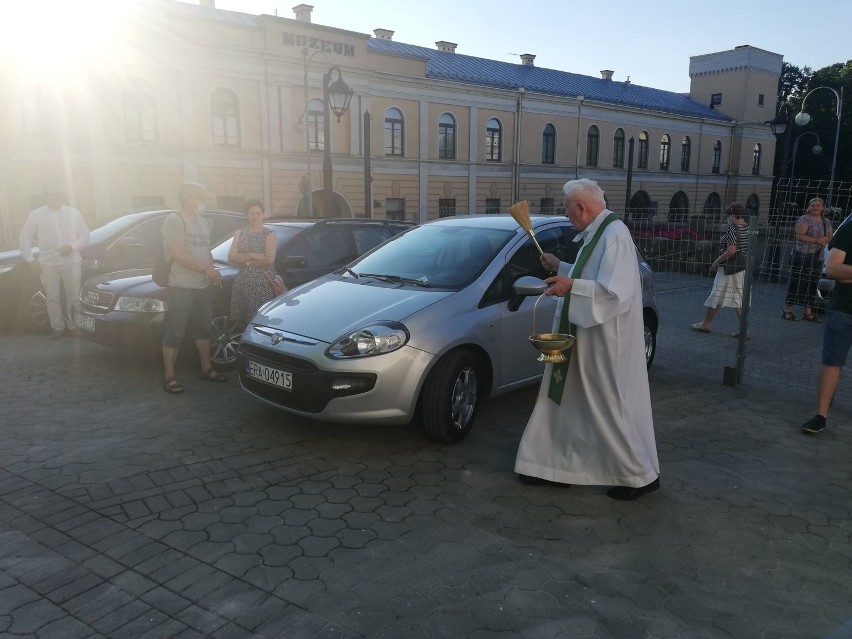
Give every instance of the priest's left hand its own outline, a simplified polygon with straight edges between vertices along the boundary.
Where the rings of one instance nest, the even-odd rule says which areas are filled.
[[[573,285],[574,279],[560,276],[555,276],[544,279],[545,283],[551,284],[549,288],[545,290],[544,295],[549,296],[557,295],[556,296],[564,297],[571,289]]]

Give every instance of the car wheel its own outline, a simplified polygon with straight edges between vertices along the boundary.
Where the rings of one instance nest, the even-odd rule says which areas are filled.
[[[41,288],[24,291],[19,301],[18,310],[18,326],[21,331],[26,332],[47,332],[50,328],[50,322],[47,310],[45,293]]]
[[[214,367],[219,370],[228,370],[235,367],[237,360],[237,352],[243,330],[241,323],[232,321],[229,316],[218,316],[212,322],[212,334],[210,342],[210,359]]]
[[[650,368],[655,356],[656,350],[656,332],[653,327],[648,324],[646,319],[644,325],[644,338],[646,362],[646,367]]]
[[[422,427],[429,438],[444,443],[452,443],[459,442],[467,436],[472,428],[479,405],[478,389],[479,385],[479,376],[475,358],[467,351],[456,351],[445,356],[436,365],[426,379],[419,399],[420,419]]]

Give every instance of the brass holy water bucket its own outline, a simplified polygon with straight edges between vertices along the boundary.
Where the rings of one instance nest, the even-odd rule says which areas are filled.
[[[537,361],[549,363],[557,363],[567,361],[563,353],[570,348],[571,348],[575,341],[575,336],[569,334],[553,333],[534,333],[528,338],[535,349],[541,351]],[[534,305],[533,312],[533,331],[535,331],[536,323],[535,317],[536,313],[536,308],[541,298],[546,296],[542,294],[537,299]]]

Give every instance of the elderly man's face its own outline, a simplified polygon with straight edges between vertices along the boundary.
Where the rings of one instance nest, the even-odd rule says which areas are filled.
[[[50,191],[45,194],[45,202],[48,208],[56,210],[62,206],[63,200],[63,193],[54,191]]]
[[[566,195],[563,202],[565,209],[565,215],[576,229],[580,231],[584,230],[593,220],[600,211],[592,211],[585,200],[575,197]]]

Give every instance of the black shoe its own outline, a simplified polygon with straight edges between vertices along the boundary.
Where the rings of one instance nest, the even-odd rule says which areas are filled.
[[[571,485],[563,483],[556,482],[537,477],[520,474],[519,473],[518,478],[521,483],[527,485],[549,485],[563,487],[568,487]]]
[[[64,331],[57,330],[53,330],[49,338],[51,341],[55,341],[63,338],[64,336]]]
[[[805,433],[812,434],[816,434],[822,432],[826,427],[826,418],[818,414],[801,426],[801,430]]]
[[[613,499],[627,501],[634,500],[645,494],[658,490],[660,487],[659,477],[652,482],[642,487],[617,486],[607,490],[607,495]]]

